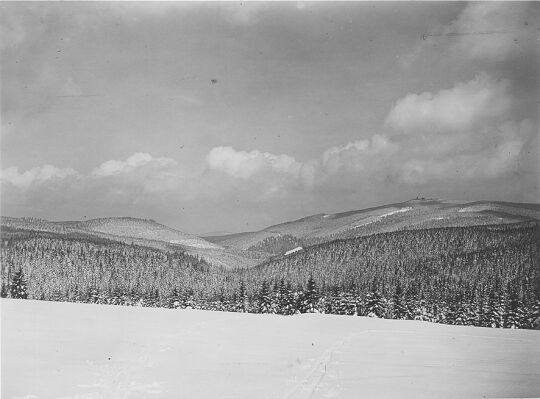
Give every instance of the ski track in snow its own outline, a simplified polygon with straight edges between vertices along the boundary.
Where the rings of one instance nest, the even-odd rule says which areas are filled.
[[[314,364],[300,382],[296,384],[289,392],[282,397],[282,399],[310,399],[316,391],[321,391],[324,396],[330,398],[339,396],[340,388],[339,384],[329,385],[322,382],[325,377],[335,380],[339,380],[340,376],[339,364],[332,359],[334,355],[344,344],[352,339],[356,334],[351,334],[345,338],[337,341],[330,347],[319,357],[314,359]],[[338,368],[331,374],[327,374],[329,367]]]

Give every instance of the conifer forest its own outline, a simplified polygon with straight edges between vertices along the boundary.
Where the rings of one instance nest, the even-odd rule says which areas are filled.
[[[287,256],[275,255],[255,267],[229,270],[209,264],[203,259],[180,250],[165,250],[81,234],[76,235],[59,232],[34,231],[9,227],[3,228],[1,245],[2,273],[2,297],[149,307],[186,308],[233,312],[272,313],[286,315],[309,312],[394,319],[413,319],[447,324],[502,328],[537,328],[540,302],[540,226],[536,221],[512,224],[406,230],[332,241],[305,247],[302,251]],[[289,235],[281,240],[265,240],[253,249],[277,253],[282,250],[283,240],[294,246],[302,242]]]

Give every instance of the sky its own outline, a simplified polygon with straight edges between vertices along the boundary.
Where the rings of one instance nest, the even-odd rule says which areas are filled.
[[[1,2],[0,7],[1,159],[0,182],[2,216],[34,216],[51,220],[79,220],[98,217],[125,216],[149,218],[190,233],[255,231],[275,223],[319,213],[332,213],[403,201],[419,196],[465,200],[497,200],[539,203],[540,3],[512,2],[227,2],[83,2]]]

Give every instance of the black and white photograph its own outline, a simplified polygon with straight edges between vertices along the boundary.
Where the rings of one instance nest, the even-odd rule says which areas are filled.
[[[1,399],[187,399],[540,398],[540,2],[512,1],[455,2],[441,1],[0,1],[0,243]]]

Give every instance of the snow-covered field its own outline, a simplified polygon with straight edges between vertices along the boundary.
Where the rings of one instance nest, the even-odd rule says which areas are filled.
[[[1,300],[2,338],[1,390],[3,399],[18,398],[210,398],[253,399],[276,398],[390,398],[540,397],[540,331],[506,330],[450,326],[411,321],[380,320],[357,317],[306,314],[291,317],[185,310],[174,310],[12,300]]]

